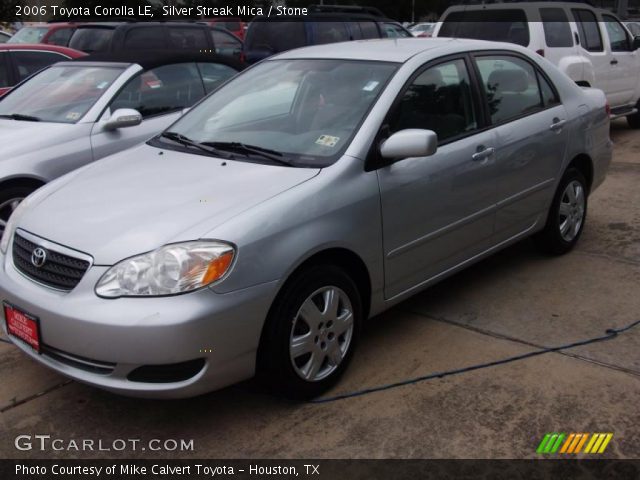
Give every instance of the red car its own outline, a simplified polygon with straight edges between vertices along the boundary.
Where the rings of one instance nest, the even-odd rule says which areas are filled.
[[[72,22],[52,22],[52,23],[32,25],[26,26],[21,29],[7,42],[13,44],[34,44],[38,43],[63,46],[67,46],[72,35],[79,24]]]
[[[68,48],[53,45],[35,44],[6,44],[0,44],[0,98],[15,85],[48,65],[61,61],[78,58],[86,55],[85,53]]]
[[[245,32],[245,24],[240,18],[224,17],[216,17],[218,18],[208,19],[204,20],[203,22],[211,26],[221,27],[225,29],[233,34],[241,40],[244,40]]]

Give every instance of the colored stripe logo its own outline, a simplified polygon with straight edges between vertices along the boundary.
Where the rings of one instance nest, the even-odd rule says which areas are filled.
[[[581,453],[590,454],[602,454],[606,449],[613,436],[613,433],[557,433],[553,432],[545,435],[535,451],[539,454],[577,454]]]

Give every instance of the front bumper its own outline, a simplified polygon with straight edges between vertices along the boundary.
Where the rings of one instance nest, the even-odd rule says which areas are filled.
[[[276,293],[277,281],[263,284],[225,294],[218,294],[207,288],[187,294],[169,297],[104,299],[95,296],[94,287],[107,268],[94,266],[89,269],[76,288],[68,293],[58,292],[36,284],[15,270],[10,249],[6,256],[0,254],[0,301],[5,301],[40,319],[41,341],[46,347],[40,355],[19,340],[12,338],[13,343],[39,362],[75,380],[126,395],[159,398],[176,398],[193,396],[247,379],[254,375],[257,348],[266,315]],[[128,380],[127,376],[141,366],[178,364],[203,358],[204,366],[192,377],[178,382],[152,383]],[[114,365],[106,373],[77,368],[85,359],[98,365]],[[6,333],[4,311],[0,310],[3,329]],[[69,358],[82,359],[80,363],[69,362]]]

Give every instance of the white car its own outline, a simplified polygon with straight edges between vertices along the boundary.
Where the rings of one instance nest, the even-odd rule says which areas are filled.
[[[414,37],[431,37],[433,33],[434,29],[436,25],[435,23],[419,23],[409,28],[409,32],[410,31]]]
[[[640,56],[637,51],[640,46],[640,37],[633,37],[625,27],[612,13],[579,3],[531,2],[532,3],[458,6],[447,9],[436,26],[433,36],[468,38],[509,42],[524,46],[547,58],[579,85],[598,88],[604,91],[610,106],[612,118],[626,116],[631,128],[640,128]]]

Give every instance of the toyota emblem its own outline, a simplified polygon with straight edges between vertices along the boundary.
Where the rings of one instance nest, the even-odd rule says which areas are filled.
[[[44,265],[47,259],[47,251],[40,247],[38,247],[33,250],[31,257],[31,262],[35,267],[40,268]]]

